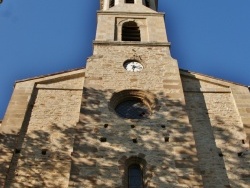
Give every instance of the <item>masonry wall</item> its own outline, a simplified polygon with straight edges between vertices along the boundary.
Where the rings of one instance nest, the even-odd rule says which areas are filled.
[[[29,103],[31,99],[34,85],[33,83],[28,83],[24,84],[17,84],[14,90],[10,101],[0,129],[0,149],[1,147],[0,154],[0,186],[4,187],[5,184],[9,184],[10,181],[9,174],[14,174],[15,168],[10,168],[12,162],[17,160],[13,156],[17,147],[18,134],[22,127],[22,125],[25,121],[25,116],[26,112],[30,109]]]
[[[139,14],[116,12],[99,12],[97,15],[98,22],[97,27],[96,37],[96,41],[121,41],[121,32],[122,24],[127,21],[135,21],[140,28],[141,34],[141,42],[161,42],[159,43],[167,42],[167,38],[166,33],[164,19],[163,20],[164,14],[160,13],[152,12],[143,12]],[[138,10],[140,9],[139,7]]]
[[[199,167],[202,173],[204,188],[219,187],[247,188],[250,181],[249,170],[250,172],[250,167],[249,163],[250,159],[248,156],[242,157],[238,156],[239,153],[248,149],[249,145],[246,133],[231,90],[230,88],[230,84],[221,85],[193,78],[182,76],[185,96],[190,122],[192,125],[194,132],[194,136],[197,148],[199,163]],[[238,91],[245,87],[238,86]]]
[[[96,187],[126,187],[126,176],[127,160],[140,161],[145,165],[145,184],[149,187],[202,187],[207,188],[216,187],[248,188],[249,180],[249,156],[238,156],[239,153],[248,149],[249,145],[245,123],[248,116],[248,101],[249,93],[245,92],[245,87],[230,83],[201,76],[197,76],[181,72],[182,83],[176,73],[175,62],[167,54],[168,48],[156,47],[125,47],[128,53],[123,56],[119,55],[118,51],[124,51],[122,45],[114,50],[110,47],[100,45],[95,48],[99,55],[95,55],[89,59],[89,66],[93,66],[87,74],[88,78],[85,82],[84,94],[82,99],[83,75],[51,78],[22,82],[17,84],[1,128],[1,155],[0,159],[1,186],[10,187]],[[158,99],[157,107],[151,117],[145,120],[127,120],[120,118],[109,107],[111,96],[116,92],[129,88],[145,90]],[[145,67],[144,73],[135,74],[126,72],[122,66],[125,57],[140,57]],[[160,61],[165,59],[170,61],[161,67],[149,57],[155,60]],[[108,51],[113,53],[114,61],[104,56]],[[112,74],[120,73],[114,82]],[[157,79],[159,71],[165,79]],[[103,72],[98,71],[95,63],[102,68]],[[149,48],[155,52],[143,53]],[[182,92],[182,85],[185,96],[185,101]],[[80,120],[78,114],[81,106]],[[97,74],[102,74],[101,80]],[[156,76],[147,76],[152,73]],[[105,142],[100,140],[106,138]],[[109,71],[111,66],[113,71]]]
[[[127,46],[126,45],[102,44],[96,43],[94,49],[94,55],[88,59],[81,110],[80,120],[76,127],[77,133],[74,146],[72,169],[70,181],[70,187],[87,187],[91,188],[112,187],[126,187],[126,183],[127,179],[126,174],[126,162],[134,158],[138,161],[142,160],[146,163],[144,181],[146,187],[202,187],[202,182],[198,166],[198,161],[192,129],[185,111],[185,105],[179,71],[176,61],[169,56],[169,47],[155,44],[140,45],[136,44]],[[134,90],[132,89],[141,91],[145,96],[149,95],[156,100],[152,115],[148,118],[139,120],[131,120],[122,118],[117,115],[112,107],[112,96],[116,93],[126,90]],[[136,59],[143,64],[144,68],[140,73],[129,72],[124,69],[123,64],[127,59]]]
[[[6,124],[3,124],[1,132],[2,139],[1,146],[6,152],[1,157],[2,162],[1,167],[2,187],[68,187],[69,177],[71,165],[71,153],[73,150],[74,128],[79,118],[79,114],[82,92],[82,88],[84,79],[82,70],[81,70],[71,75],[55,76],[18,83],[16,85],[14,93],[9,106],[5,120]],[[21,123],[20,128],[16,129],[16,134],[11,130],[16,128],[6,123],[16,119],[10,113],[21,108],[17,105],[22,102],[19,98],[16,101],[16,94],[19,88],[24,88],[33,84],[33,89],[31,94],[26,97],[27,107],[23,115],[24,120]],[[11,103],[16,104],[15,110],[11,107]],[[9,134],[2,133],[9,131]],[[7,155],[7,150],[9,151],[9,155]],[[9,140],[12,140],[11,145]]]

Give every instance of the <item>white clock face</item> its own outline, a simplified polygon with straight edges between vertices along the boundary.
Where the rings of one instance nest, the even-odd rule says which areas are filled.
[[[140,62],[132,61],[128,61],[130,62],[125,62],[124,64],[124,68],[128,71],[134,72],[138,72],[142,70],[143,68],[142,64],[138,63]]]

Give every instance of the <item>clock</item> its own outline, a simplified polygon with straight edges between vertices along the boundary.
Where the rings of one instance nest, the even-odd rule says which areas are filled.
[[[124,66],[124,68],[128,71],[134,72],[138,72],[142,70],[143,69],[143,65],[140,63],[136,61],[128,61],[126,62],[125,62],[123,66]]]

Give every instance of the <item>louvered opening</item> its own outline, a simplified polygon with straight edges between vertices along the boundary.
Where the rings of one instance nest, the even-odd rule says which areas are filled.
[[[110,0],[109,7],[110,8],[114,6],[115,4],[115,0]]]
[[[140,30],[136,23],[132,21],[130,21],[125,23],[124,23],[122,27],[122,41],[141,41],[140,32]]]
[[[127,0],[124,2],[134,4],[134,0]]]

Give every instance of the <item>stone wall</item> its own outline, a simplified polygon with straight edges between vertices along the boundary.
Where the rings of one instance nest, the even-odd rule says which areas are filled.
[[[220,85],[213,83],[200,80],[195,78],[191,78],[183,76],[182,78],[186,101],[190,122],[192,124],[199,160],[199,164],[202,174],[204,186],[205,188],[218,187],[222,187],[247,188],[250,180],[249,173],[250,168],[249,161],[250,157],[240,157],[238,154],[243,151],[247,150],[249,146],[241,118],[236,107],[234,99],[230,88],[230,84]]]
[[[246,128],[244,122],[247,116],[248,103],[242,104],[248,100],[249,94],[245,93],[245,87],[239,85],[202,76],[181,72],[182,82],[179,82],[179,73],[174,60],[169,56],[168,47],[163,48],[158,46],[145,47],[136,45],[128,47],[120,46],[113,47],[102,44],[96,44],[95,53],[100,54],[92,56],[89,60],[89,68],[86,76],[83,99],[82,100],[83,73],[70,73],[66,76],[48,77],[17,83],[1,129],[1,172],[1,185],[7,187],[90,187],[126,187],[127,166],[131,160],[143,164],[145,185],[149,187],[201,187],[205,188],[218,187],[247,188],[249,181],[250,157],[238,155],[249,148]],[[130,120],[119,118],[110,105],[112,95],[122,90],[132,88],[146,91],[145,95],[149,95],[156,98],[154,111],[149,119],[139,120]],[[144,71],[137,74],[129,73],[124,70],[123,63],[127,57],[136,58],[144,64]],[[167,60],[163,66],[158,66],[163,60]],[[80,104],[81,106],[80,121],[78,122]],[[185,96],[185,101],[182,92],[182,85]],[[157,79],[162,75],[165,79]],[[125,55],[118,54],[121,50]]]
[[[62,74],[29,80],[17,83],[1,129],[1,167],[1,186],[6,187],[67,187],[68,183],[71,163],[71,159],[70,155],[73,150],[74,128],[79,118],[79,112],[82,93],[82,89],[84,78],[83,70],[79,70],[74,72]],[[24,98],[24,92],[20,92],[20,88],[26,88],[33,85],[34,89]],[[15,121],[15,117],[19,117],[24,119],[20,123],[20,127],[16,127],[10,124]],[[23,113],[23,116],[17,116],[15,112]],[[22,112],[22,105],[27,107]]]
[[[81,101],[83,78],[77,78],[79,79],[74,79],[52,84],[39,84],[36,91],[37,93],[36,99],[32,110],[27,132],[23,144],[16,170],[13,185],[23,185],[23,187],[30,185],[37,186],[52,187],[50,186],[63,187],[67,187],[69,177],[71,161],[71,152],[73,151],[74,129],[79,117],[80,99]],[[37,169],[34,173],[33,169]]]
[[[169,45],[153,44],[142,45],[140,44],[120,45],[99,43],[95,42],[94,55],[88,59],[81,110],[80,120],[76,127],[77,133],[74,146],[72,169],[70,181],[70,187],[92,187],[96,188],[107,187],[126,187],[126,164],[132,157],[146,162],[146,169],[144,183],[146,187],[202,187],[202,181],[198,167],[198,162],[192,128],[189,123],[187,114],[185,111],[185,102],[177,62],[169,56]],[[113,94],[126,90],[134,90],[140,90],[145,96],[149,94],[155,97],[155,107],[150,117],[146,119],[133,120],[121,118],[117,115],[112,107],[112,103],[111,99]],[[132,59],[140,61],[144,67],[143,71],[139,72],[129,72],[124,69],[123,64],[128,59]]]
[[[86,70],[79,70],[21,81],[16,84],[10,103],[0,129],[0,187],[56,187],[60,188],[75,187],[99,188],[108,187],[128,187],[128,164],[138,163],[143,168],[144,187],[157,188],[219,188],[223,187],[232,188],[246,188],[250,181],[249,172],[249,156],[241,156],[241,153],[249,148],[250,120],[250,98],[248,88],[239,85],[195,74],[180,72],[177,62],[171,56],[164,21],[164,14],[156,12],[142,5],[141,1],[136,1],[138,5],[129,4],[117,5],[105,11],[98,12],[98,23],[93,55],[88,60]],[[127,119],[119,117],[115,110],[116,105],[120,102],[125,100],[129,94],[140,98],[150,108],[150,114],[148,118],[136,119]],[[121,25],[127,21],[135,21],[141,29],[141,42],[121,42]],[[126,60],[139,61],[143,66],[143,71],[137,72],[126,71],[123,65]],[[101,8],[104,1],[100,0]]]
[[[96,15],[98,16],[98,20],[96,36],[96,41],[121,41],[121,28],[123,23],[127,21],[135,21],[140,28],[141,34],[141,41],[144,42],[161,42],[159,43],[167,42],[167,38],[166,33],[164,19],[163,20],[164,15],[165,14],[152,12],[148,13],[134,14],[134,16],[131,12],[129,15],[125,12],[126,13],[118,12],[100,12]]]

